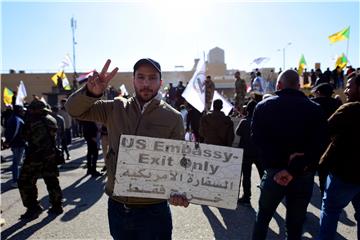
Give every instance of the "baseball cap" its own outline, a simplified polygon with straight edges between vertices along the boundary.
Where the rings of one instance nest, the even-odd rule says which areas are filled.
[[[160,64],[156,61],[150,58],[144,58],[139,60],[135,63],[135,64],[133,68],[134,72],[135,74],[135,72],[141,65],[148,64],[152,65],[159,73],[161,78],[161,68]]]

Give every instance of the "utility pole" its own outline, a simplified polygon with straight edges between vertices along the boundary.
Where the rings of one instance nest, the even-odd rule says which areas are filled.
[[[283,71],[287,70],[285,69],[286,65],[286,60],[285,62],[286,58],[285,51],[286,51],[286,47],[291,45],[293,43],[289,42],[282,48],[283,58]],[[281,51],[281,49],[278,49],[278,51]]]
[[[75,46],[77,43],[75,40],[75,31],[77,27],[77,23],[75,19],[74,18],[73,16],[71,19],[72,36],[73,50],[73,61],[74,77],[76,74],[76,69],[75,58],[76,60],[75,55]]]

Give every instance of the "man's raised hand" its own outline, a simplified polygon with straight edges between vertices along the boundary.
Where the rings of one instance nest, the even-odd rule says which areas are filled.
[[[102,72],[101,70],[100,74],[96,71],[94,71],[94,75],[90,76],[87,82],[87,88],[89,92],[96,96],[102,95],[103,93],[106,89],[110,81],[115,75],[118,71],[118,67],[117,67],[110,72],[112,73],[107,73],[107,71],[112,60],[108,59],[103,67]]]

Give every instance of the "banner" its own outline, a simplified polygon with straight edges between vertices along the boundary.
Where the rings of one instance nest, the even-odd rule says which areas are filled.
[[[236,209],[239,191],[243,150],[242,149],[175,140],[128,135],[121,135],[120,141],[115,179],[114,195],[119,196],[138,197],[164,199],[169,199],[172,193],[178,193],[185,194],[188,200],[192,203],[206,205],[230,209]]]
[[[213,102],[218,99],[222,100],[223,104],[223,108],[221,110],[225,115],[229,115],[229,114],[233,108],[234,106],[226,99],[219,93],[218,93],[215,89],[213,98],[211,108],[210,110],[213,110]]]
[[[197,68],[193,76],[187,85],[183,93],[182,92],[182,97],[190,104],[200,112],[203,112],[205,108],[205,92],[206,66],[205,62],[201,61],[199,61],[198,65],[197,63]]]
[[[17,93],[16,102],[15,104],[20,106],[24,106],[24,101],[26,96],[27,98],[27,94],[25,86],[23,82],[24,81],[20,81],[20,84],[19,84]]]

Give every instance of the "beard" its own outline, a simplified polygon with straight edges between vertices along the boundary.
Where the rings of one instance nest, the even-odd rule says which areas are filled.
[[[143,88],[141,89],[135,89],[136,96],[139,101],[143,103],[147,102],[152,99],[157,95],[157,91],[155,91],[149,88]]]

